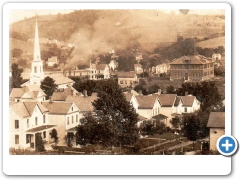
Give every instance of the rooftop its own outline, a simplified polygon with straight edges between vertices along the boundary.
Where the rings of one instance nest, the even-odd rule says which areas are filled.
[[[154,105],[157,98],[156,96],[145,96],[139,95],[141,96],[136,96],[136,98],[139,104],[139,109],[152,109]]]
[[[74,81],[66,77],[62,74],[60,73],[56,73],[58,74],[52,74],[48,77],[50,77],[54,80],[56,85],[66,84],[73,83],[74,83]]]
[[[161,94],[159,95],[158,96],[158,97],[160,101],[161,106],[164,107],[170,107],[174,105],[176,97],[177,97],[177,94]]]
[[[72,105],[72,102],[61,102],[55,101],[53,102],[42,102],[42,105],[45,107],[49,110],[49,114],[61,114],[59,115],[65,114],[63,115],[68,114],[69,111]]]
[[[207,127],[223,128],[225,128],[225,112],[211,112],[209,117]]]
[[[170,62],[171,66],[173,64],[204,64],[211,63],[211,60],[210,59],[205,57],[201,55],[190,55],[186,56],[182,56],[181,58],[175,59],[171,64]]]
[[[134,71],[130,71],[132,72],[120,72],[116,73],[118,74],[118,77],[123,78],[134,78],[136,74]]]

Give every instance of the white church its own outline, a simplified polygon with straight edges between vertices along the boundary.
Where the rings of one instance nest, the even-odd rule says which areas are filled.
[[[43,61],[41,60],[40,47],[39,39],[38,28],[37,19],[36,22],[35,32],[34,47],[34,51],[33,60],[31,66],[30,80],[21,85],[21,87],[36,86],[40,88],[41,82],[46,76],[44,73],[43,66]],[[63,74],[59,73],[55,74],[57,73],[49,75],[50,79],[51,78],[55,81],[55,85],[56,83],[58,89],[65,89],[74,84],[74,81],[64,76]]]

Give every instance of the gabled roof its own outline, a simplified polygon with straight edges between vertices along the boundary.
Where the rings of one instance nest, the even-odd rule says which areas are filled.
[[[92,93],[92,95],[90,96],[85,97],[83,96],[68,96],[66,99],[67,102],[74,102],[79,109],[81,111],[85,111],[85,112],[89,111],[93,111],[94,109],[93,105],[92,104],[93,101],[97,99],[97,93]]]
[[[64,92],[53,92],[52,96],[52,100],[55,101],[65,101],[67,97],[67,94],[66,96]]]
[[[132,98],[133,94],[131,93],[124,93],[125,96],[127,101],[130,102]]]
[[[56,73],[58,74],[52,74],[48,77],[50,77],[54,80],[56,85],[66,84],[73,83],[74,83],[74,81],[66,77],[62,74],[60,73]]]
[[[70,109],[73,104],[72,102],[60,102],[54,101],[56,102],[42,102],[42,105],[48,109],[49,110],[49,114],[53,114],[64,115],[68,114],[68,113]]]
[[[140,64],[134,64],[134,67],[142,67],[142,65]]]
[[[180,97],[178,96],[177,95],[174,105],[176,108],[179,104],[181,100],[182,101]]]
[[[117,73],[119,78],[134,78],[136,74],[134,71],[132,72],[119,72]]]
[[[96,67],[97,70],[105,70],[105,69],[107,65],[108,64],[97,64]]]
[[[183,106],[192,106],[195,98],[197,97],[193,96],[179,96],[181,99],[183,103]]]
[[[25,91],[21,88],[13,88],[10,94],[10,97],[19,98],[20,98],[24,95]]]
[[[160,101],[161,106],[164,107],[172,107],[174,105],[175,101],[175,100],[177,96],[176,94],[162,94],[158,95],[158,97]]]
[[[57,62],[58,61],[57,56],[52,56],[54,57],[48,58],[48,62]]]
[[[225,128],[225,112],[211,112],[209,117],[207,127],[220,128]]]
[[[136,96],[136,98],[139,104],[139,109],[152,109],[154,105],[157,98],[157,96],[144,96],[140,95],[142,96]]]
[[[38,106],[40,110],[42,113],[47,112],[48,112],[48,109],[47,109],[39,103],[35,102],[16,102],[18,103],[14,103],[10,104],[10,105],[15,113],[24,118],[24,117],[28,117],[31,116],[36,106]]]
[[[206,64],[212,62],[209,59],[201,55],[190,55],[186,56],[182,56],[182,57],[175,60],[171,63],[169,64]]]

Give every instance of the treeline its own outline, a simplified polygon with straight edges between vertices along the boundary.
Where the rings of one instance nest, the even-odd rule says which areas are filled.
[[[30,38],[29,35],[26,34],[21,32],[11,31],[9,33],[9,37],[12,38],[14,38],[20,40],[26,41]]]
[[[218,48],[207,48],[195,47],[196,42],[197,42],[200,40],[196,38],[189,38],[183,39],[183,37],[179,36],[176,42],[171,45],[167,47],[161,48],[163,47],[158,47],[154,49],[154,53],[161,55],[161,59],[167,59],[172,60],[176,58],[179,58],[185,55],[189,55],[196,52],[197,53],[204,56],[208,57],[212,57],[212,54],[215,53],[219,53],[221,54],[225,52],[225,50],[223,46],[218,46]]]

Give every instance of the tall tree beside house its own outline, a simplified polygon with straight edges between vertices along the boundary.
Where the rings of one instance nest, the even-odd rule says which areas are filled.
[[[176,118],[172,118],[170,121],[170,122],[175,130],[179,128],[181,124],[181,121],[179,117],[174,117]]]
[[[45,151],[44,143],[42,138],[41,133],[36,133],[35,138],[36,151],[41,152]]]
[[[112,135],[111,137],[104,140],[106,144],[115,146],[122,145],[126,145],[133,144],[137,141],[138,135],[138,130],[136,125],[138,121],[138,116],[136,113],[134,108],[129,104],[116,81],[110,79],[99,83],[98,92],[98,99],[93,102],[94,109],[99,119],[99,124],[103,124],[105,128],[103,131],[103,133]]]
[[[58,85],[56,85],[54,80],[48,76],[46,77],[45,77],[41,83],[40,87],[44,92],[47,96],[46,96],[47,98],[48,100],[50,95],[51,97],[53,93],[57,86]]]
[[[51,133],[50,136],[51,134],[51,139],[54,139],[54,142],[57,143],[58,141],[58,134],[56,129],[54,129],[56,128],[52,129]]]
[[[189,114],[191,115],[185,115],[183,118],[183,130],[185,134],[185,135],[189,140],[193,141],[193,150],[194,148],[194,141],[196,141],[198,137],[198,134],[200,130],[200,122],[198,118],[199,117],[194,114]]]
[[[23,78],[21,76],[22,71],[23,73],[23,69],[18,67],[19,66],[15,63],[14,62],[11,66],[12,72],[12,77],[10,79],[10,92],[12,88],[18,88],[22,87],[20,85],[22,84]]]

